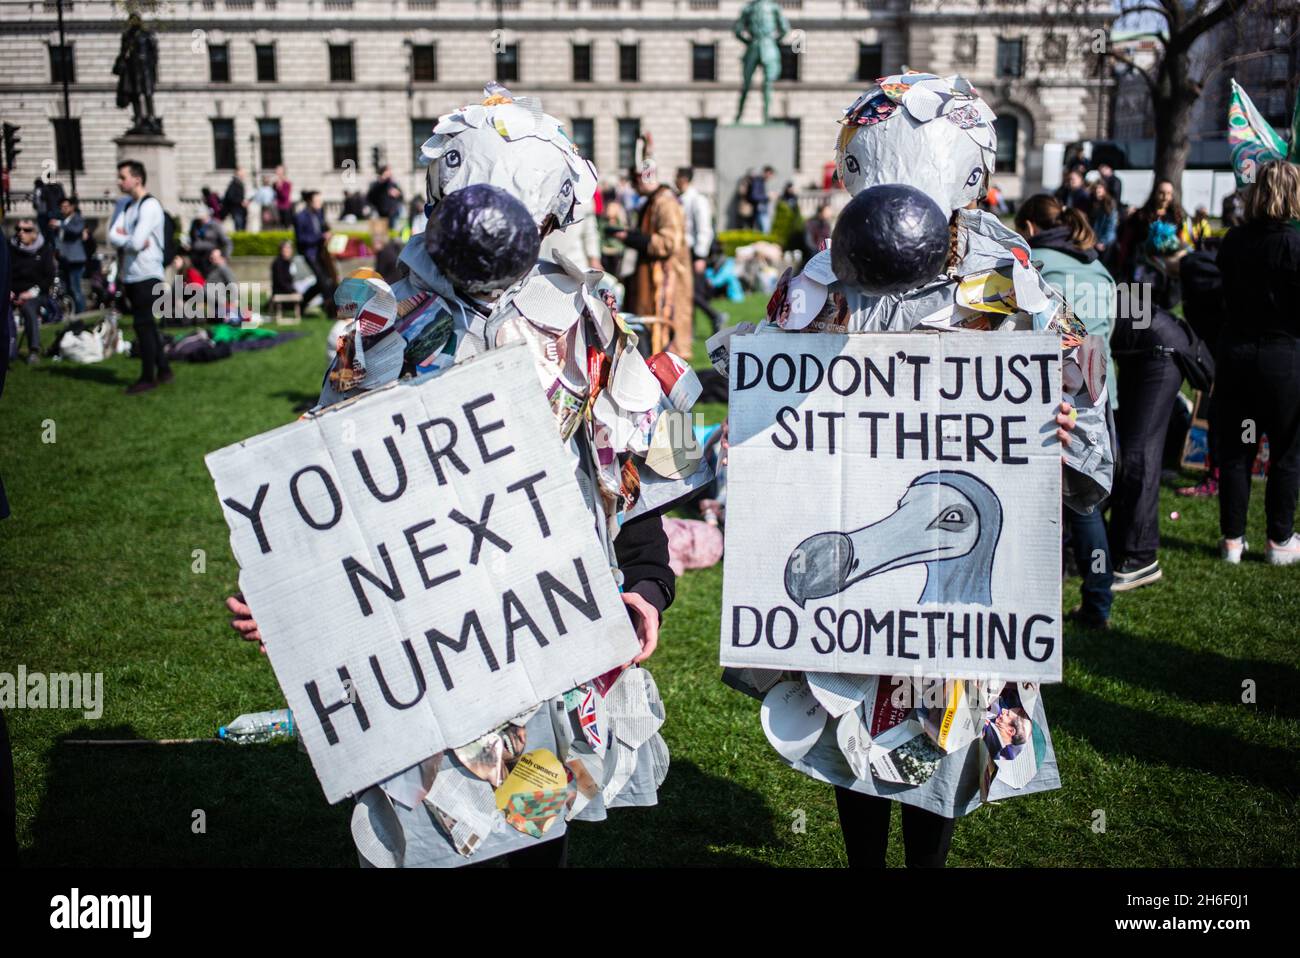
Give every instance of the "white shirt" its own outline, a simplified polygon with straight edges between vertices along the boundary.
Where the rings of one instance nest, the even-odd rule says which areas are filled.
[[[542,251],[558,250],[569,259],[584,268],[590,268],[592,261],[599,262],[600,257],[599,234],[594,214],[589,214],[581,220],[562,229],[553,230],[542,241]]]
[[[164,276],[163,251],[163,213],[160,201],[155,197],[149,196],[139,202],[128,196],[120,199],[115,207],[108,233],[109,242],[115,247],[124,251],[123,283],[151,280],[161,281]]]
[[[714,234],[711,210],[707,199],[691,185],[678,197],[684,211],[687,242],[694,259],[706,259],[714,238]]]

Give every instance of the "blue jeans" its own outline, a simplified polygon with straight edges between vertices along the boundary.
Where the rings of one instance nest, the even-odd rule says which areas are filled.
[[[85,300],[82,290],[82,282],[85,270],[85,262],[65,264],[67,285],[73,300],[75,311],[80,314],[85,311]],[[72,317],[64,317],[70,319]]]
[[[1064,506],[1064,517],[1075,559],[1083,579],[1081,608],[1084,613],[1104,619],[1108,619],[1112,602],[1113,569],[1105,525],[1100,506],[1086,516]]]

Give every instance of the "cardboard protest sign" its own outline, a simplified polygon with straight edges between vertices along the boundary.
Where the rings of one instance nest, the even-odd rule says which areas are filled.
[[[1008,680],[1060,681],[1060,553],[1061,457],[1054,419],[1060,400],[1060,344],[1054,333],[759,334],[731,340],[728,520],[721,630],[722,665],[769,670],[967,677],[995,675]]]
[[[639,649],[608,564],[524,346],[498,349],[434,378],[398,384],[208,455],[207,460],[229,526],[242,589],[259,625],[271,661],[327,797],[333,803],[446,748],[464,745],[526,709],[631,660]]]

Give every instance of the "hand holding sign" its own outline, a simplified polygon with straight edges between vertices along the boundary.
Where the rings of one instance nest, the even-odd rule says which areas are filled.
[[[642,647],[641,652],[627,665],[638,664],[646,660],[653,654],[657,647],[660,618],[658,610],[641,596],[634,592],[622,592],[621,597],[634,621],[637,638]]]
[[[262,654],[266,654],[266,648],[255,620],[253,619],[251,610],[245,602],[242,593],[227,597],[226,602],[228,610],[236,616],[231,622],[231,626],[247,641],[256,641],[259,645],[259,650]]]

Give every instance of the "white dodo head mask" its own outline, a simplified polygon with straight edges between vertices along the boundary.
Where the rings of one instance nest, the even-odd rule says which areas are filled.
[[[926,73],[910,73],[880,78],[847,109],[836,147],[836,165],[840,179],[851,194],[882,184],[906,184],[925,192],[946,212],[961,208],[984,195],[996,158],[995,114],[967,80],[959,76],[941,77]]]
[[[541,229],[554,216],[553,227],[562,228],[592,212],[592,199],[598,182],[593,164],[584,159],[557,119],[543,112],[538,99],[515,96],[498,84],[489,83],[482,103],[464,106],[439,118],[432,135],[420,148],[429,165],[426,176],[426,200],[435,206],[443,196],[469,185],[484,183],[502,188],[523,202]]]

